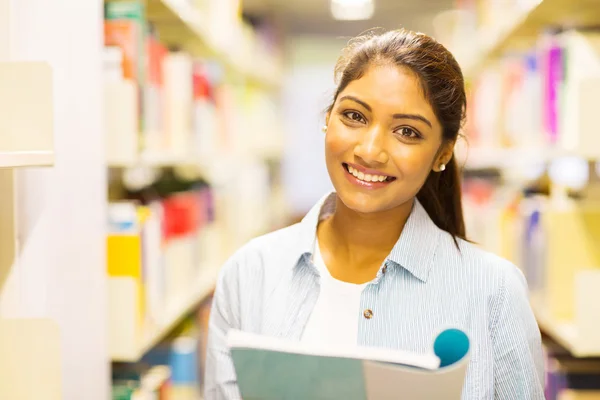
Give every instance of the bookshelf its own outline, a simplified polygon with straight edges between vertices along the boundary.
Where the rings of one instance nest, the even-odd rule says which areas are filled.
[[[18,227],[16,174],[14,168],[52,166],[54,162],[53,135],[53,79],[51,67],[45,62],[19,62],[11,60],[11,45],[15,45],[11,29],[12,8],[9,1],[0,1],[0,108],[2,112],[0,123],[0,293],[7,287],[8,276],[18,274],[14,267],[19,249]],[[0,317],[0,373],[0,398],[33,399],[37,398],[58,399],[62,398],[61,376],[60,331],[54,322],[48,319],[7,318],[5,311]]]
[[[281,71],[278,51],[270,49],[273,37],[257,26],[255,31],[242,21],[235,8],[236,1],[213,0],[193,2],[173,0],[148,0],[144,1],[109,1],[105,2],[104,93],[104,131],[106,147],[105,161],[109,174],[107,261],[109,316],[109,353],[114,369],[136,367],[145,355],[152,356],[157,345],[164,343],[170,351],[177,352],[176,339],[171,341],[173,332],[182,335],[194,313],[212,293],[222,263],[235,248],[257,234],[268,230],[274,219],[265,210],[272,212],[277,207],[265,207],[265,202],[279,204],[276,168],[283,152],[278,108]],[[124,30],[145,33],[124,38]],[[124,228],[129,222],[136,226],[131,230]],[[206,344],[201,338],[195,338],[199,344]],[[129,52],[132,47],[145,50]],[[246,200],[240,204],[240,195]]]
[[[110,309],[124,314],[118,315],[112,314],[110,319],[115,318],[114,323],[108,321],[111,328],[110,354],[112,362],[137,362],[145,354],[171,333],[181,322],[189,314],[212,292],[216,283],[221,264],[216,262],[205,266],[199,275],[197,281],[192,285],[190,290],[183,292],[179,298],[171,302],[171,307],[167,308],[164,316],[156,327],[142,331],[141,340],[136,340],[136,335],[123,335],[123,332],[133,332],[134,328],[122,326],[124,320],[133,325],[135,318],[131,316],[135,313],[135,305],[128,306],[119,301],[123,296],[114,295],[114,285],[112,286],[113,292],[109,297],[111,302]]]
[[[596,1],[582,0],[575,1],[559,0],[508,2],[502,7],[497,3],[482,0],[478,3],[483,11],[471,9],[471,20],[478,20],[477,27],[467,34],[478,38],[474,46],[459,46],[469,41],[455,39],[457,53],[468,81],[468,112],[466,132],[470,145],[466,148],[457,148],[457,155],[467,170],[496,169],[504,173],[519,168],[536,165],[545,166],[558,159],[570,156],[592,161],[600,158],[600,143],[594,130],[596,111],[589,106],[595,102],[595,95],[600,88],[600,62],[597,30],[589,29],[600,20],[600,11]],[[463,28],[455,37],[463,37],[468,30]]]
[[[508,50],[521,49],[531,45],[539,34],[545,29],[556,26],[590,26],[597,25],[600,18],[600,9],[596,0],[537,0],[524,3],[520,8],[505,11],[508,16],[494,18],[494,24],[480,27],[474,36],[479,38],[478,46],[470,49],[458,47],[457,52],[463,60],[465,77],[472,78],[480,74],[490,61],[494,60]]]
[[[45,167],[54,165],[53,134],[53,105],[52,70],[46,62],[0,62],[0,107],[2,114],[0,121],[0,194],[0,264],[0,289],[7,278],[16,256],[18,247],[17,238],[16,209],[16,186],[14,168],[31,167]],[[8,58],[7,55],[0,54],[0,60]]]

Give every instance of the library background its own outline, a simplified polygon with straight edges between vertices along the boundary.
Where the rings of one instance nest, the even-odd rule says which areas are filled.
[[[458,58],[468,82],[468,120],[455,153],[463,167],[463,197],[469,238],[520,266],[528,280],[531,302],[545,342],[548,399],[600,399],[600,162],[600,134],[597,121],[600,87],[600,0],[155,0],[99,1],[0,0],[0,400],[153,399],[200,399],[211,296],[220,266],[233,251],[251,238],[297,221],[331,187],[324,163],[322,132],[323,110],[333,92],[333,65],[347,39],[371,27],[406,28],[428,33],[447,46]]]

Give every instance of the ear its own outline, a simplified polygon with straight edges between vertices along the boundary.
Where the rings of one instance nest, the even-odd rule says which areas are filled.
[[[327,113],[325,119],[325,123],[321,129],[324,134],[326,135],[329,122],[330,115],[330,111],[328,112]]]
[[[437,172],[441,172],[441,165],[447,165],[451,160],[453,156],[454,147],[456,142],[455,140],[446,140],[442,145],[439,150],[432,169]]]

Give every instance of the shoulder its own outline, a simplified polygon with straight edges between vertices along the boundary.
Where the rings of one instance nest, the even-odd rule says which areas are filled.
[[[451,235],[444,234],[440,242],[436,256],[436,264],[444,268],[438,268],[437,278],[440,285],[451,295],[463,300],[468,309],[476,308],[486,314],[490,332],[495,332],[501,324],[502,316],[512,315],[516,319],[523,322],[527,327],[536,325],[529,303],[527,282],[521,270],[511,262],[497,255],[483,249],[472,243],[462,240],[458,240],[458,250]],[[535,328],[528,328],[531,332],[535,332]]]
[[[436,264],[443,264],[445,272],[455,276],[469,286],[475,291],[479,291],[483,294],[497,298],[503,296],[506,292],[526,296],[527,290],[527,283],[521,270],[511,262],[474,244],[458,238],[458,249],[451,235],[444,232],[440,236],[440,243],[436,255]]]

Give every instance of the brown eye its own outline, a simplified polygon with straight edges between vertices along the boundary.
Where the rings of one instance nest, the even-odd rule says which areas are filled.
[[[361,123],[365,122],[365,120],[363,116],[359,113],[354,111],[348,111],[344,113],[344,116],[349,119],[356,122],[361,122]]]
[[[401,128],[401,133],[403,136],[407,136],[409,137],[414,136],[417,134],[411,128],[403,127],[405,128]]]
[[[403,137],[409,139],[417,139],[421,138],[421,135],[415,130],[409,127],[401,127],[397,132]]]

